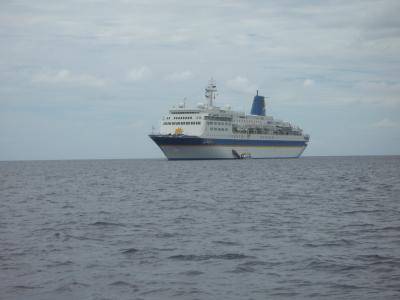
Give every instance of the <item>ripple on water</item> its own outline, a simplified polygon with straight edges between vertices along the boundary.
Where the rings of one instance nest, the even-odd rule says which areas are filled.
[[[109,227],[116,226],[125,226],[125,225],[121,223],[117,223],[102,221],[99,221],[95,222],[88,225],[103,227],[107,227],[111,226]]]
[[[135,248],[127,248],[129,249],[125,249],[121,250],[121,253],[126,254],[134,254],[138,252],[139,250]]]
[[[233,260],[251,258],[256,258],[253,256],[248,256],[243,254],[237,253],[224,253],[226,254],[222,254],[216,255],[217,254],[209,255],[196,255],[192,254],[184,255],[174,255],[169,257],[170,259],[184,261],[202,261],[215,259],[226,260]]]
[[[130,283],[127,282],[122,280],[118,280],[108,284],[111,287],[126,288],[132,291],[132,292],[136,292],[140,290],[139,289],[137,285]]]
[[[205,273],[197,270],[190,270],[188,271],[182,272],[181,274],[188,276],[198,276],[203,274]]]

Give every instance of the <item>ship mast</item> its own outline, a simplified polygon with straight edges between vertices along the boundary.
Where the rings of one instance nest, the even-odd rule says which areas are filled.
[[[209,83],[205,90],[205,96],[208,101],[207,106],[209,107],[213,107],[213,101],[215,100],[217,92],[216,83],[214,79],[211,79],[209,82]]]

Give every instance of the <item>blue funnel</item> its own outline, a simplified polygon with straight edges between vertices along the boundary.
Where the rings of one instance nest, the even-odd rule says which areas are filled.
[[[264,96],[260,96],[258,95],[258,91],[257,89],[257,94],[254,98],[251,110],[251,115],[256,115],[265,116],[265,100]]]

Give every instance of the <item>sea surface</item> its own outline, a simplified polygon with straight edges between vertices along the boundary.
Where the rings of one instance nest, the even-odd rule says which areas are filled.
[[[291,299],[400,299],[400,156],[376,157],[305,157],[297,159],[212,161],[118,160],[45,161],[0,162],[0,299]]]

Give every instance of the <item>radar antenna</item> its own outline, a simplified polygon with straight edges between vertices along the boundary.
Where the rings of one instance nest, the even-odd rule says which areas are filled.
[[[208,103],[207,103],[209,107],[213,107],[213,101],[215,100],[217,93],[216,83],[214,79],[211,78],[208,85],[205,90],[205,96],[208,101]]]

